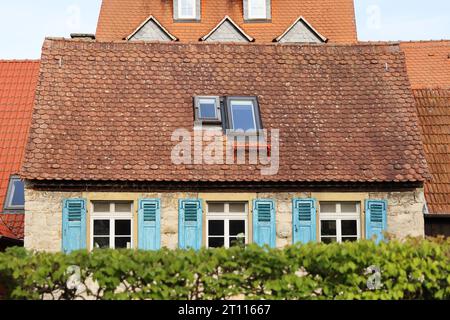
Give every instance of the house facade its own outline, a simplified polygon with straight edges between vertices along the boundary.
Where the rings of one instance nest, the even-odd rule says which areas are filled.
[[[405,58],[398,45],[285,44],[219,43],[109,42],[86,40],[47,39],[43,48],[41,70],[28,146],[21,175],[25,180],[25,246],[31,249],[67,252],[83,248],[91,249],[99,247],[154,249],[162,247],[176,248],[227,247],[242,242],[281,247],[298,242],[341,242],[369,238],[378,241],[390,235],[400,238],[424,235],[423,211],[425,204],[423,185],[428,175],[414,102],[406,72]]]
[[[43,47],[41,71],[37,61],[0,62],[0,248],[25,242],[27,248],[54,251],[101,247],[150,249],[229,246],[243,242],[279,247],[298,242],[338,242],[372,238],[419,236],[428,235],[449,234],[447,116],[449,101],[449,41],[374,44],[357,42],[353,0],[276,1],[272,0],[103,0],[96,36],[70,40],[48,38]],[[24,149],[34,104],[33,119],[25,158]]]

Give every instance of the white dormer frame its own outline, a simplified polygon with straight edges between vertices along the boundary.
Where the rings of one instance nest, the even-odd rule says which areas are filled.
[[[127,41],[133,38],[148,22],[153,21],[169,38],[173,41],[178,41],[178,38],[171,34],[165,27],[161,25],[157,19],[152,15],[150,15],[145,21],[138,26],[130,35],[125,38]]]
[[[278,37],[273,40],[274,42],[278,42],[287,34],[291,31],[294,26],[295,26],[300,22],[304,23],[318,38],[324,42],[324,43],[328,41],[328,39],[318,32],[303,16],[301,16],[295,20],[286,30],[285,32]]]
[[[201,38],[200,37],[200,41],[205,41],[221,26],[224,22],[229,21],[242,35],[245,38],[250,42],[253,42],[255,39],[247,34],[246,35],[245,31],[241,28],[227,15],[206,35]]]

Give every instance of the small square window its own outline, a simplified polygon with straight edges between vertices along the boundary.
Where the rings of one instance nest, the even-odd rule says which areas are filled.
[[[174,19],[177,20],[199,20],[200,18],[199,14],[200,12],[200,0],[174,0]]]
[[[25,197],[24,188],[24,182],[20,180],[19,176],[11,176],[7,192],[6,197],[4,208],[5,211],[22,211],[24,208]]]
[[[231,131],[242,131],[248,133],[256,132],[261,129],[261,121],[259,111],[258,103],[256,98],[252,97],[228,97],[227,100],[227,105],[228,127]]]
[[[244,19],[247,20],[266,20],[271,18],[271,0],[244,0]]]
[[[195,105],[195,119],[197,123],[208,124],[208,123],[213,124],[221,124],[220,98],[215,96],[212,97],[195,97],[194,101]]]

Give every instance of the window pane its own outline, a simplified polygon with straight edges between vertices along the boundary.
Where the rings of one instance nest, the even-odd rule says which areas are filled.
[[[180,16],[183,17],[189,17],[194,18],[195,16],[195,1],[197,0],[179,0],[180,9]]]
[[[222,220],[209,220],[208,223],[208,229],[209,235],[224,235],[224,221]]]
[[[123,212],[127,213],[131,212],[131,203],[115,203],[115,212]]]
[[[208,212],[214,213],[218,212],[219,213],[223,213],[224,211],[224,203],[208,203]]]
[[[329,236],[336,235],[336,221],[332,220],[325,220],[321,221],[321,235],[327,235]]]
[[[246,209],[246,203],[230,203],[229,206],[229,212],[234,213],[245,213]]]
[[[333,243],[337,241],[336,237],[322,237],[321,240],[322,243],[327,243],[325,244]]]
[[[200,118],[205,119],[215,119],[217,118],[216,111],[216,100],[214,99],[200,99],[199,102],[199,106]]]
[[[243,220],[230,220],[229,223],[229,232],[231,236],[235,236],[240,234],[245,235],[245,221]]]
[[[123,248],[131,248],[131,237],[116,237],[115,240],[115,247],[116,249]]]
[[[342,235],[350,235],[352,236],[357,235],[357,221],[355,220],[343,220],[341,221]]]
[[[350,202],[345,202],[341,203],[341,212],[344,213],[357,213],[357,207],[358,203]]]
[[[238,129],[246,131],[249,130],[256,130],[256,125],[254,112],[253,107],[253,103],[250,101],[231,101],[231,111],[232,115],[233,129],[238,130]]]
[[[94,235],[109,235],[110,233],[110,221],[108,220],[94,220]]]
[[[209,240],[208,246],[212,248],[219,247],[223,247],[224,245],[224,237],[209,237],[208,242]]]
[[[342,241],[345,242],[354,242],[358,240],[357,237],[342,237]]]
[[[109,248],[109,237],[94,237],[94,248]]]
[[[115,235],[131,235],[131,220],[115,220]]]
[[[94,202],[94,212],[110,212],[110,203],[108,202]]]
[[[13,184],[11,200],[11,206],[24,206],[24,182],[20,180],[13,180]]]
[[[249,17],[252,18],[257,18],[261,19],[266,18],[266,0],[249,0]]]
[[[332,202],[320,202],[320,212],[323,213],[335,213],[336,211],[336,203]]]

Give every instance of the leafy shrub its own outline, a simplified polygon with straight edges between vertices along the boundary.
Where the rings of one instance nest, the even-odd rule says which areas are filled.
[[[263,248],[252,245],[245,248],[217,249],[203,249],[199,251],[173,250],[164,249],[156,252],[129,250],[96,250],[92,252],[80,251],[69,254],[57,253],[32,252],[21,248],[12,248],[0,254],[0,282],[7,290],[7,297],[13,299],[226,299],[237,297],[252,299],[450,299],[450,240],[439,239],[427,240],[410,239],[404,242],[393,241],[377,245],[369,241],[340,244],[318,244],[296,245],[282,249]],[[371,281],[378,276],[366,273],[369,266],[380,268],[380,283]]]

